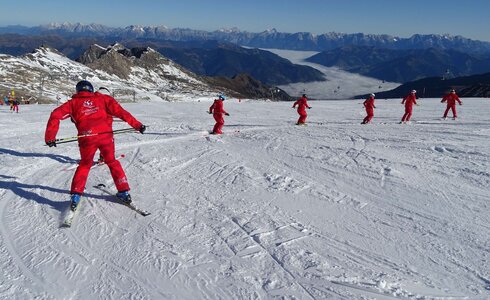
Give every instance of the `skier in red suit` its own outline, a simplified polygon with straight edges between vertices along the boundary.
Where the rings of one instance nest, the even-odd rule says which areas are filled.
[[[374,112],[375,104],[374,106],[375,98],[375,94],[370,94],[368,98],[363,102],[363,104],[366,110],[367,116],[366,116],[361,124],[369,124],[374,116]]]
[[[222,129],[224,125],[224,119],[223,115],[229,116],[229,112],[228,114],[224,109],[223,102],[225,100],[225,96],[221,95],[219,95],[217,100],[216,98],[213,103],[210,107],[209,110],[209,114],[213,114],[214,120],[215,118],[216,123],[211,134],[223,134]]]
[[[455,119],[457,118],[456,107],[456,102],[458,102],[460,106],[462,103],[460,99],[457,95],[454,89],[449,93],[442,98],[441,103],[443,103],[447,101],[447,107],[444,113],[443,117],[444,119],[446,118],[449,111],[451,108],[453,115],[453,119]]]
[[[81,159],[72,181],[71,190],[71,209],[75,211],[80,200],[80,196],[84,191],[88,175],[93,163],[93,159],[96,151],[99,150],[109,168],[118,192],[116,196],[126,203],[132,202],[129,193],[130,188],[124,171],[119,161],[115,159],[115,149],[112,131],[112,118],[109,116],[115,116],[125,121],[132,127],[142,133],[146,130],[146,126],[134,118],[130,113],[123,109],[120,105],[113,97],[94,91],[92,84],[87,81],[80,81],[76,86],[76,94],[68,101],[54,110],[51,114],[47,124],[45,135],[45,141],[47,145],[51,147],[56,146],[56,135],[58,131],[60,120],[66,119],[70,116],[78,131],[78,135],[95,134],[91,136],[82,137],[78,139],[79,148]]]
[[[409,122],[411,117],[413,108],[413,104],[417,105],[416,98],[416,90],[412,90],[410,94],[403,98],[402,102],[400,103],[405,104],[405,114],[404,114],[400,123],[402,123]]]
[[[307,114],[306,112],[306,108],[311,109],[307,102],[307,98],[306,94],[303,94],[301,98],[300,98],[293,104],[292,108],[295,108],[297,104],[298,106],[298,107],[297,111],[300,116],[296,124],[297,125],[305,125],[306,123]]]

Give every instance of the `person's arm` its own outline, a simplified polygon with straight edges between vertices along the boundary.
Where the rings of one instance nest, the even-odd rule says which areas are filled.
[[[313,107],[309,106],[309,105],[305,99],[305,104],[308,109],[311,109]]]
[[[132,127],[140,132],[145,129],[143,129],[144,125],[131,115],[128,111],[124,110],[120,104],[113,98],[109,96],[105,96],[106,105],[107,111],[109,114],[117,117],[123,120],[129,124]]]
[[[57,133],[59,129],[60,120],[66,119],[68,115],[72,114],[72,109],[70,101],[68,101],[54,110],[50,115],[50,117],[47,123],[45,134],[45,141],[48,146],[50,142],[54,142],[56,138]]]

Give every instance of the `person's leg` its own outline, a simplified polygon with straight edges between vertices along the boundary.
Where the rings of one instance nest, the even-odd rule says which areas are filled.
[[[96,145],[92,143],[84,143],[83,145],[79,145],[79,148],[81,159],[78,166],[73,178],[71,188],[71,193],[83,194],[88,176],[88,175],[93,164],[93,158],[97,149]]]
[[[223,114],[215,114],[216,125],[215,126],[215,130],[214,132],[218,134],[223,134],[222,129],[224,125],[224,119]]]
[[[443,118],[446,118],[449,111],[451,107],[451,106],[448,105],[446,108],[446,109],[443,115]]]
[[[298,122],[299,123],[305,123],[307,118],[307,116],[306,112],[302,112],[301,114],[300,112],[300,116]]]
[[[407,107],[406,110],[406,115],[405,120],[406,122],[410,121],[410,119],[412,115],[412,107]]]
[[[115,159],[115,150],[114,141],[112,137],[105,142],[99,145],[99,149],[102,156],[107,166],[109,167],[111,175],[115,184],[116,188],[118,192],[125,191],[129,191],[130,189],[128,181],[124,171],[119,161]]]
[[[374,116],[374,110],[371,109],[367,110],[367,112],[366,123],[370,123]]]
[[[451,109],[453,114],[453,118],[457,118],[456,105],[452,105],[454,106],[451,106]]]

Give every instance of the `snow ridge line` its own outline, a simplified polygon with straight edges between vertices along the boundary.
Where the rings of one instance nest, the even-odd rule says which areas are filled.
[[[260,248],[264,250],[281,269],[287,274],[301,287],[304,292],[308,294],[311,298],[311,299],[315,299],[315,296],[299,281],[297,279],[291,271],[289,271],[279,259],[278,257],[277,257],[266,249],[266,247],[260,243],[257,239],[252,236],[239,224],[238,220],[234,217],[230,218],[230,219],[239,229],[253,240]],[[278,245],[278,246],[282,245],[282,243]]]
[[[23,275],[26,275],[28,279],[32,280],[33,284],[32,288],[39,294],[44,290],[46,286],[49,287],[49,293],[55,295],[55,292],[60,288],[55,286],[50,283],[43,280],[43,278],[37,275],[26,265],[22,259],[18,254],[21,251],[16,251],[11,239],[6,229],[7,227],[4,221],[6,211],[5,207],[8,202],[6,197],[2,197],[0,201],[0,234],[7,250],[15,264],[21,271]]]
[[[245,228],[241,225],[236,217],[230,217],[228,213],[224,211],[226,209],[221,208],[216,205],[206,196],[202,198],[204,198],[208,204],[214,208],[214,214],[225,217],[226,220],[230,221],[237,228],[246,236],[256,245],[266,253],[277,266],[286,273],[289,277],[293,279],[296,284],[312,299],[316,299],[314,295],[300,282],[297,279],[291,271],[286,268],[279,258],[269,251],[255,236],[260,233],[252,235],[249,234]],[[229,246],[227,241],[222,239],[220,233],[216,232],[219,237],[223,240],[230,250],[236,255],[239,253],[236,251],[231,247]],[[291,226],[291,224],[283,226],[284,227]],[[280,246],[283,244],[279,243],[280,244],[275,246]]]
[[[156,289],[160,295],[166,294],[163,291],[159,290],[158,285],[155,285],[151,287],[142,281],[138,279],[138,276],[125,269],[124,266],[119,266],[118,264],[114,263],[111,257],[106,257],[102,254],[101,254],[87,246],[77,237],[74,231],[70,231],[69,235],[71,236],[72,241],[80,246],[102,264],[107,265],[107,267],[111,268],[123,275],[128,279],[134,282],[144,289],[148,292],[152,291]],[[91,268],[99,265],[95,262],[91,264]]]

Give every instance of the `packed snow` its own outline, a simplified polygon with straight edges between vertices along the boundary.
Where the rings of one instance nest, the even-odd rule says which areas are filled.
[[[410,124],[398,124],[404,109],[399,99],[377,100],[373,124],[360,125],[365,115],[361,101],[311,101],[307,126],[294,126],[298,116],[290,102],[225,100],[225,109],[230,113],[221,136],[208,135],[215,122],[206,112],[211,104],[210,100],[193,102],[142,102],[122,105],[149,128],[148,133],[115,134],[116,154],[125,154],[121,161],[129,179],[134,203],[153,214],[144,218],[94,187],[101,182],[116,193],[108,169],[104,165],[92,168],[78,216],[71,228],[59,228],[69,204],[69,188],[79,154],[76,143],[59,144],[55,149],[45,146],[43,141],[45,125],[54,105],[20,105],[20,113],[13,113],[5,106],[0,106],[0,114],[4,127],[0,135],[0,299],[490,299],[489,251],[490,247],[490,128],[488,120],[489,99],[463,99],[463,106],[458,106],[459,120],[440,120],[445,106],[436,99],[419,99]],[[58,138],[76,135],[74,125],[68,120],[62,122]],[[114,130],[129,127],[123,122],[114,122]]]

